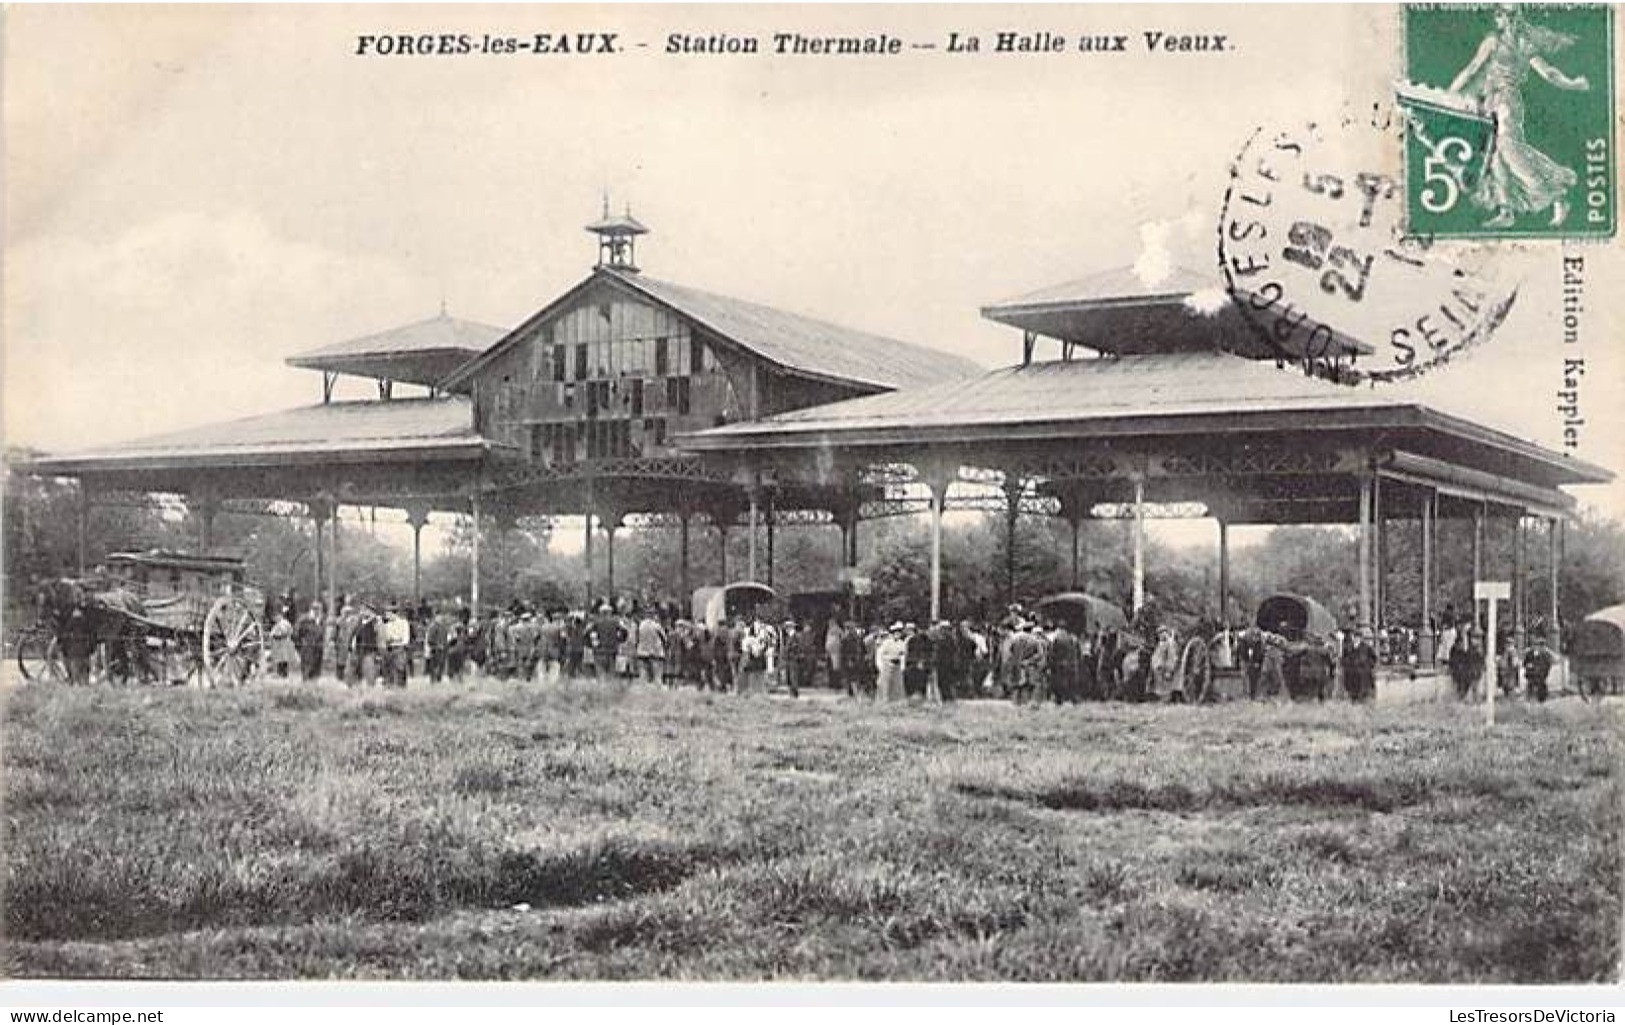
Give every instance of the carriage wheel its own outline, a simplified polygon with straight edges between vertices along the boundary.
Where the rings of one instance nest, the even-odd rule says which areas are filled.
[[[251,680],[260,668],[265,647],[264,635],[257,611],[238,597],[230,596],[218,599],[209,610],[204,625],[202,641],[203,667],[206,680],[212,686],[238,686]]]
[[[60,646],[54,634],[46,629],[30,629],[23,632],[17,642],[16,659],[19,670],[24,679],[31,682],[63,683],[67,681],[66,665],[61,653]]]

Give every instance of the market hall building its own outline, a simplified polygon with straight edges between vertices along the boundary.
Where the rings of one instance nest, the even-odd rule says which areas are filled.
[[[1080,523],[1101,516],[1132,518],[1133,606],[1144,603],[1144,522],[1149,509],[1190,504],[1219,523],[1220,573],[1213,606],[1222,614],[1228,598],[1228,527],[1243,524],[1351,524],[1360,527],[1360,623],[1384,624],[1384,525],[1399,518],[1421,521],[1423,618],[1433,610],[1436,532],[1442,517],[1474,523],[1474,579],[1480,579],[1484,525],[1501,518],[1516,530],[1514,623],[1523,627],[1527,536],[1542,523],[1555,579],[1562,525],[1576,506],[1563,487],[1611,481],[1611,472],[1382,390],[1360,389],[1286,369],[1230,305],[1205,303],[1215,283],[1181,270],[1150,285],[1129,271],[1093,276],[983,308],[983,316],[1021,331],[1021,363],[995,372],[937,350],[644,276],[634,258],[642,223],[607,213],[587,228],[598,238],[598,263],[586,278],[510,331],[446,316],[295,355],[289,364],[321,373],[319,404],[36,460],[19,471],[79,480],[82,562],[85,514],[99,496],[141,491],[181,494],[198,514],[205,551],[214,514],[236,499],[302,502],[316,525],[318,568],[331,604],[343,573],[337,506],[404,508],[417,536],[432,511],[509,524],[525,515],[583,515],[589,593],[614,592],[613,542],[628,517],[679,529],[683,594],[702,582],[687,579],[691,526],[702,519],[719,534],[748,530],[746,579],[770,579],[775,525],[833,525],[841,529],[844,568],[856,566],[858,523],[877,516],[930,512],[932,617],[940,615],[942,514],[951,507],[1003,510],[1010,532],[1021,514],[1061,515],[1073,526],[1075,568]],[[376,381],[376,400],[335,401],[340,375]],[[1356,339],[1338,338],[1337,361],[1355,361],[1370,349]],[[603,576],[596,571],[595,526],[604,531]],[[425,388],[422,398],[396,395],[397,383]],[[478,552],[469,597],[479,603]]]

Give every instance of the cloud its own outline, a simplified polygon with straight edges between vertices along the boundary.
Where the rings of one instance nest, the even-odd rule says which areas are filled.
[[[1141,249],[1133,265],[1133,272],[1146,287],[1156,287],[1167,281],[1176,269],[1188,260],[1188,251],[1207,228],[1207,220],[1200,208],[1193,206],[1178,218],[1148,221],[1140,226]]]
[[[274,233],[261,218],[241,211],[218,215],[188,212],[137,223],[104,244],[76,237],[42,237],[18,247],[12,255],[6,302],[6,433],[9,441],[57,449],[87,446],[308,401],[319,395],[313,374],[286,368],[281,360],[294,352],[433,314],[436,287],[393,260],[339,252]]]

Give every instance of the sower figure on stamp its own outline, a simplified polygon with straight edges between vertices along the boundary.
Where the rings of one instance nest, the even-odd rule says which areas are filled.
[[[1512,227],[1518,214],[1538,213],[1550,207],[1552,227],[1563,224],[1569,212],[1567,193],[1578,182],[1577,174],[1534,147],[1525,136],[1523,90],[1530,70],[1558,89],[1580,91],[1590,89],[1585,76],[1568,76],[1548,62],[1546,58],[1574,43],[1573,37],[1530,23],[1521,5],[1503,4],[1495,10],[1495,30],[1482,41],[1474,57],[1450,84],[1450,91],[1477,99],[1481,110],[1494,119],[1495,133],[1484,172],[1471,196],[1474,203],[1495,213],[1485,226],[1492,228]]]

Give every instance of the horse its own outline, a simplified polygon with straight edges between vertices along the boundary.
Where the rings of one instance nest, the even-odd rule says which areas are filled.
[[[103,581],[61,578],[41,583],[35,598],[40,621],[48,627],[57,640],[69,670],[71,683],[88,683],[96,656],[101,656],[101,669],[113,683],[127,683],[132,677],[148,678],[153,676],[139,619],[145,610],[138,596],[120,587],[102,587]]]

